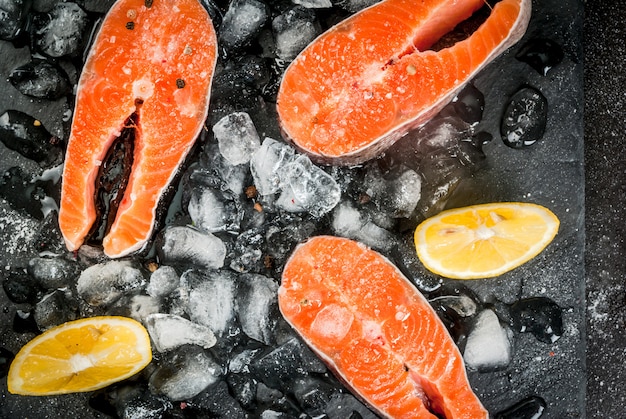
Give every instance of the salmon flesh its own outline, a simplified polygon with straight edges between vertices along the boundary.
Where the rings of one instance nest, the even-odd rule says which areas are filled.
[[[288,322],[351,390],[383,416],[391,418],[418,418],[475,419],[488,417],[487,412],[472,390],[468,381],[462,356],[441,320],[425,298],[389,260],[358,242],[342,238],[327,236],[317,236],[298,246],[286,264],[278,294],[280,312]]]
[[[288,67],[283,77],[277,99],[279,119],[285,137],[317,162],[335,164],[356,164],[374,158],[409,131],[424,124],[452,100],[462,87],[492,60],[519,40],[525,32],[531,15],[531,0],[501,0],[493,8],[484,22],[468,37],[448,47],[436,51],[430,48],[442,37],[485,5],[485,0],[383,0],[332,27],[309,45]]]
[[[217,39],[210,17],[198,0],[118,0],[105,17],[85,64],[78,84],[76,103],[64,166],[59,222],[68,250],[76,250],[83,244],[96,220],[94,195],[99,169],[109,150],[125,129],[132,129],[132,162],[129,176],[112,223],[102,242],[104,251],[109,257],[120,257],[144,248],[153,233],[158,203],[192,147],[202,128],[208,113],[210,90],[217,57]]]

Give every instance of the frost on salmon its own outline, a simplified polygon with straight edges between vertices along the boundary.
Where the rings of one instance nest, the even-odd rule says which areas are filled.
[[[216,34],[209,16],[198,0],[117,0],[105,18],[86,62],[78,84],[76,104],[64,167],[59,224],[69,251],[78,249],[89,235],[96,218],[94,195],[99,169],[106,157],[107,152],[127,128],[132,130],[132,164],[129,177],[112,224],[103,241],[104,252],[111,257],[120,257],[143,248],[153,233],[158,203],[193,145],[202,128],[208,112],[210,90],[217,56]]]
[[[284,135],[303,151],[319,162],[338,164],[356,164],[375,157],[410,130],[425,123],[439,111],[489,62],[520,39],[525,32],[530,18],[532,0],[501,0],[495,5],[482,25],[467,38],[449,47],[436,51],[429,49],[444,35],[485,5],[485,0],[384,0],[343,21],[320,36],[293,61],[284,74],[277,98],[278,113]]]
[[[282,314],[310,346],[353,391],[383,416],[393,418],[418,418],[475,419],[488,417],[486,411],[470,387],[461,354],[440,319],[427,301],[396,267],[385,258],[361,244],[348,239],[326,236],[318,236],[297,247],[284,269],[279,294],[279,306]]]

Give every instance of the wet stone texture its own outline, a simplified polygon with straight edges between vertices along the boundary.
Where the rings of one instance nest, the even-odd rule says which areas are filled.
[[[313,167],[308,160],[265,139],[280,140],[273,102],[281,71],[302,45],[286,41],[301,24],[296,41],[310,37],[341,16],[370,4],[371,0],[332,2],[344,10],[329,12],[322,1],[280,2],[241,0],[230,7],[254,6],[264,16],[244,27],[227,15],[228,1],[211,3],[211,13],[223,16],[222,40],[231,39],[215,78],[208,128],[237,111],[249,114],[241,140],[225,151],[219,133],[202,133],[203,149],[183,176],[183,192],[175,195],[166,219],[170,225],[159,233],[153,254],[107,276],[110,287],[83,287],[94,279],[83,273],[86,265],[108,266],[96,248],[83,247],[76,256],[64,252],[56,225],[54,208],[60,173],[0,144],[0,173],[17,173],[42,188],[25,188],[36,195],[0,202],[0,385],[0,418],[67,418],[152,417],[358,417],[376,416],[347,392],[279,316],[274,295],[284,260],[296,243],[320,231],[354,237],[380,250],[402,269],[432,301],[462,351],[472,351],[474,370],[468,370],[469,380],[493,418],[527,418],[623,417],[618,367],[623,365],[619,331],[622,325],[624,259],[622,205],[610,205],[624,200],[623,123],[612,117],[610,130],[603,127],[609,109],[623,98],[595,102],[587,151],[583,146],[582,0],[535,1],[531,26],[521,42],[489,66],[472,83],[472,89],[440,118],[434,130],[450,131],[461,138],[433,135],[414,155],[404,149],[391,150],[382,160],[361,170]],[[96,393],[36,398],[13,396],[6,391],[6,367],[11,357],[38,331],[79,315],[118,314],[135,317],[153,326],[168,313],[153,332],[165,349],[139,377]],[[528,201],[548,206],[562,220],[559,235],[545,251],[525,265],[496,279],[461,282],[438,278],[422,268],[408,237],[416,221],[443,208],[491,201]],[[67,141],[73,96],[26,96],[9,81],[9,74],[33,61],[25,34],[15,42],[0,41],[0,114],[12,109],[34,117],[52,136]],[[540,138],[518,149],[502,142],[501,118],[516,91],[532,88],[547,102],[546,120],[527,121]],[[90,30],[113,1],[79,1],[81,33],[51,62],[74,87],[82,64],[81,52],[68,47],[88,39]],[[214,347],[211,332],[195,340],[171,335],[165,328],[173,319],[191,330],[211,330],[218,340]],[[592,93],[618,92],[618,84],[610,85],[614,61],[595,68],[606,85],[591,83]],[[32,1],[33,13],[58,12],[56,0]],[[482,350],[492,334],[496,334],[501,352],[491,355]],[[596,22],[612,16],[607,5],[589,11]],[[268,163],[292,167],[281,175],[264,171]],[[300,193],[324,186],[326,201]],[[235,219],[205,208],[215,201]],[[63,254],[63,262],[50,263],[50,253]],[[222,295],[221,306],[208,304],[214,294]],[[158,259],[163,267],[157,271],[146,262]],[[588,297],[585,301],[585,259],[587,263]],[[608,209],[615,221],[600,222]],[[201,253],[194,237],[208,244]],[[586,388],[585,349],[590,370]],[[601,46],[593,43],[596,55],[606,54]],[[26,209],[14,204],[25,200],[33,204]],[[194,260],[196,271],[185,271]],[[456,113],[466,121],[447,117]],[[585,186],[585,152],[588,173]]]

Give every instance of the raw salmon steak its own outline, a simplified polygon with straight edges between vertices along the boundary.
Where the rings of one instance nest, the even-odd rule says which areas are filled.
[[[106,16],[87,59],[78,84],[75,109],[64,167],[59,222],[68,250],[75,250],[82,245],[96,219],[94,192],[99,168],[112,144],[130,124],[135,130],[130,174],[114,219],[103,241],[104,252],[110,257],[118,257],[143,249],[153,233],[158,202],[192,147],[203,126],[208,113],[210,90],[217,57],[216,34],[209,15],[197,0],[118,0]]]
[[[429,48],[457,25],[470,17],[487,2],[482,0],[384,0],[333,26],[309,45],[288,67],[283,77],[277,99],[278,113],[284,136],[317,162],[337,164],[356,164],[375,157],[410,130],[424,124],[453,99],[463,86],[496,57],[519,40],[525,32],[530,18],[532,0],[501,0],[494,6],[486,20],[468,37],[449,47],[436,51]]]
[[[310,346],[351,390],[383,416],[391,418],[425,418],[468,419],[487,418],[487,412],[470,387],[461,354],[442,322],[424,297],[389,260],[358,242],[342,238],[327,236],[317,236],[298,246],[285,266],[278,297],[281,313]]]

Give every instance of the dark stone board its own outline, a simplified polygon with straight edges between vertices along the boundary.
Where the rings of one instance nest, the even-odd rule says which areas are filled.
[[[529,30],[521,42],[493,63],[475,79],[474,85],[486,94],[486,106],[483,127],[496,138],[485,147],[488,166],[467,182],[466,204],[494,201],[526,201],[539,203],[552,209],[561,220],[561,229],[555,241],[539,256],[524,266],[498,278],[464,283],[483,300],[511,303],[520,298],[543,296],[551,298],[563,308],[564,334],[553,344],[541,343],[528,333],[516,337],[512,362],[506,369],[489,373],[469,372],[470,379],[478,395],[492,414],[530,396],[537,395],[547,402],[544,418],[604,417],[619,418],[624,416],[623,359],[626,343],[622,338],[626,250],[623,239],[626,162],[622,152],[624,148],[624,122],[620,67],[623,57],[622,37],[612,30],[623,23],[626,11],[609,4],[586,4],[585,29],[585,106],[583,110],[583,5],[581,0],[534,1],[534,12]],[[509,149],[499,140],[498,125],[504,106],[512,94],[523,85],[530,85],[541,91],[548,101],[549,111],[546,133],[541,141],[526,150]],[[65,139],[69,131],[67,113],[72,105],[65,99],[52,102],[24,97],[5,80],[10,70],[28,60],[28,48],[15,49],[12,44],[0,40],[0,113],[7,109],[22,110],[38,118],[50,132]],[[10,395],[6,389],[6,378],[0,380],[0,418],[67,418],[69,413],[80,418],[106,418],[87,405],[88,394],[36,398]],[[35,253],[27,245],[39,222],[18,214],[4,203],[0,203],[0,268],[23,266]],[[515,58],[515,53],[524,42],[537,37],[549,38],[561,45],[565,54],[564,61],[543,76]],[[0,290],[0,345],[16,352],[32,335],[13,333],[12,322],[17,306]],[[33,163],[0,145],[0,172],[16,165],[32,169]],[[69,61],[62,64],[75,83],[74,63]],[[583,111],[585,116],[585,138],[583,142]]]
[[[623,22],[626,18],[626,8],[625,4],[592,1],[585,3],[584,43],[585,49],[584,89],[585,93],[585,119],[586,215],[585,219],[586,241],[585,257],[587,298],[587,418],[621,418],[626,416],[626,365],[624,361],[626,352],[625,326],[626,322],[626,240],[626,206],[626,135],[626,110],[624,99],[626,80],[623,64],[626,60],[626,52],[623,41],[626,35]]]

